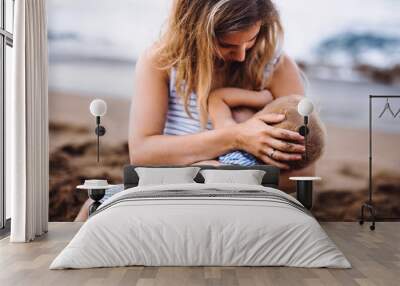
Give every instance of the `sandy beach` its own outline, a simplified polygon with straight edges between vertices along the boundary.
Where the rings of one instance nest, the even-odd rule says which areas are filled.
[[[89,113],[89,105],[92,99],[102,97],[56,92],[49,93],[50,133],[50,221],[72,221],[87,197],[86,192],[75,190],[76,186],[82,183],[84,179],[95,178],[107,178],[110,183],[122,183],[122,169],[124,165],[129,163],[127,137],[130,100],[122,97],[104,97],[108,105],[107,115],[102,119],[102,123],[107,129],[106,135],[101,138],[101,161],[97,164],[96,155],[95,118]],[[327,124],[328,136],[326,149],[324,154],[317,164],[317,175],[323,179],[315,185],[313,214],[320,220],[341,221],[355,221],[358,217],[362,203],[367,199],[368,181],[368,130],[362,129],[348,129]],[[380,220],[400,218],[400,175],[398,147],[400,142],[400,135],[391,133],[382,133],[374,132],[374,157],[373,166],[374,200],[378,208],[378,216]]]

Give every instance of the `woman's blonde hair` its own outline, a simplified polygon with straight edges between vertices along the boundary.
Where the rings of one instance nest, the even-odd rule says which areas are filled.
[[[271,0],[175,0],[172,9],[167,26],[158,45],[158,51],[160,68],[171,71],[172,67],[176,69],[176,90],[183,100],[186,112],[191,116],[188,107],[191,92],[195,92],[197,96],[197,102],[200,113],[201,126],[205,127],[208,117],[207,99],[211,89],[214,66],[218,55],[217,42],[218,38],[228,33],[245,30],[260,21],[261,27],[254,46],[248,50],[245,61],[240,63],[230,63],[229,78],[223,83],[227,86],[233,86],[256,90],[261,88],[263,83],[265,66],[273,57],[279,42],[282,38],[283,31],[278,12]]]

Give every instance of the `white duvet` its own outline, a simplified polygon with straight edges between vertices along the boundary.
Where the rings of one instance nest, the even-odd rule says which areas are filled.
[[[99,209],[81,228],[72,240],[50,265],[50,269],[108,267],[135,265],[156,266],[281,266],[351,268],[350,264],[312,215],[294,198],[276,189],[253,185],[223,184],[194,184],[189,184],[137,187],[120,192],[103,203]]]

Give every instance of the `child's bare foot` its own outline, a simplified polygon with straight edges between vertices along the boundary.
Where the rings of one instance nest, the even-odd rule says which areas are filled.
[[[93,200],[89,198],[86,201],[82,206],[79,212],[74,221],[77,222],[83,222],[87,220],[88,218],[88,213],[89,207],[93,202]]]

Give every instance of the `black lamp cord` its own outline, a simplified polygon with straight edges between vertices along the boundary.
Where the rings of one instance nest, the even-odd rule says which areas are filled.
[[[100,125],[100,116],[96,116],[96,122],[97,128],[96,126],[95,132],[97,136],[97,162],[99,162],[100,146],[100,136],[101,136],[105,135],[106,131],[105,127]]]
[[[304,138],[305,136],[305,159],[307,162],[307,136],[309,131],[307,126],[308,124],[308,116],[304,116],[305,133]]]
[[[100,136],[99,132],[96,132],[97,136],[97,162],[99,162],[99,150],[100,146],[99,141]],[[99,131],[100,125],[100,116],[96,116],[97,131],[98,129]]]

